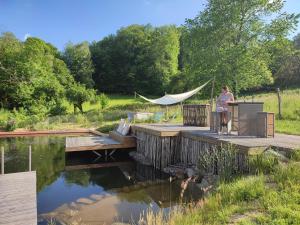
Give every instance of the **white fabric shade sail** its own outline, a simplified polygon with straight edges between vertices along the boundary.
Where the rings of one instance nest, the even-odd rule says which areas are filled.
[[[195,89],[184,93],[176,94],[167,94],[164,96],[160,98],[156,99],[149,99],[141,95],[137,94],[137,95],[145,100],[154,104],[163,105],[170,105],[182,102],[195,94],[205,87],[211,80],[210,80],[206,82],[206,83],[199,87]]]

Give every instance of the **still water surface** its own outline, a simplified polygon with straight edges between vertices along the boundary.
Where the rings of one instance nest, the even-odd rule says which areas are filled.
[[[113,155],[114,158],[103,159],[97,159],[96,154],[85,152],[81,153],[65,154],[64,150],[65,146],[65,136],[42,136],[40,137],[21,137],[0,139],[0,146],[5,146],[5,173],[21,172],[28,171],[28,146],[32,144],[32,170],[37,170],[37,205],[39,225],[43,225],[55,220],[57,225],[61,223],[70,224],[111,224],[118,221],[126,223],[135,222],[139,220],[141,214],[150,208],[154,211],[162,210],[167,213],[170,208],[175,206],[182,202],[186,202],[201,197],[200,191],[192,186],[189,187],[184,194],[183,198],[180,197],[180,181],[169,182],[168,176],[159,171],[155,170],[151,167],[139,164],[131,160],[127,152],[123,151]]]

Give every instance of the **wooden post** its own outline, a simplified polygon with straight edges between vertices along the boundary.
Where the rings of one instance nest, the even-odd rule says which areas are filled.
[[[213,98],[214,90],[215,82],[215,78],[214,76],[212,83],[211,97],[210,102],[210,112],[212,112],[213,108]]]
[[[1,150],[1,174],[4,174],[4,148],[2,145]]]
[[[166,107],[167,119],[168,121],[169,118],[168,105],[166,105]]]
[[[252,95],[252,104],[254,101],[254,95]]]
[[[31,145],[29,145],[29,171],[31,171],[31,162],[32,162],[31,158],[31,154],[32,150],[31,152],[32,148],[31,150]]]
[[[134,97],[136,100],[137,96],[137,93],[135,91],[134,93]]]
[[[180,102],[181,108],[181,112],[183,115],[183,102]]]
[[[277,88],[276,91],[277,91],[278,103],[278,111],[279,119],[282,119],[282,106],[281,101],[280,88]]]

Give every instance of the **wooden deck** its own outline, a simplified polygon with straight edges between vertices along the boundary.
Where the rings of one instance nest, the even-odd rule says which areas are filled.
[[[37,225],[37,217],[36,194],[36,172],[34,171],[32,172],[25,172],[0,175],[0,225]]]
[[[84,137],[67,137],[66,140],[66,145],[65,152],[85,151],[102,150],[119,149],[123,149],[134,148],[135,146],[135,142],[133,143],[123,143],[116,140],[108,136],[88,136]]]
[[[271,147],[286,151],[296,149],[300,149],[300,136],[293,135],[279,134],[275,134],[275,138],[259,138],[252,136],[237,136],[237,133],[233,133],[230,135],[219,135],[216,133],[211,133],[208,127],[203,127],[185,126],[178,124],[139,124],[132,127],[133,131],[145,132],[149,134],[158,136],[163,137],[169,137],[181,135],[185,137],[197,140],[201,140],[205,141],[209,143],[217,144],[228,143],[238,146],[239,149],[248,151],[252,151],[263,150],[267,148]]]
[[[207,130],[195,131],[183,131],[182,134],[183,137],[188,137],[197,140],[204,140],[207,142],[217,142],[220,144],[231,144],[238,147],[239,150],[244,150],[249,152],[249,154],[254,153],[254,154],[258,152],[262,151],[268,148],[275,148],[279,150],[288,151],[295,149],[300,149],[300,136],[280,134],[275,134],[275,138],[259,138],[251,136],[238,136],[234,133],[231,135],[219,135],[215,133],[211,133],[207,128]]]

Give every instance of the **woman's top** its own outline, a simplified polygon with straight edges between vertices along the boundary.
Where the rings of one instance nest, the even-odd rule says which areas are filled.
[[[228,92],[225,94],[223,93],[218,97],[217,102],[217,112],[228,111],[228,106],[227,101],[234,101],[234,98],[232,93]]]

